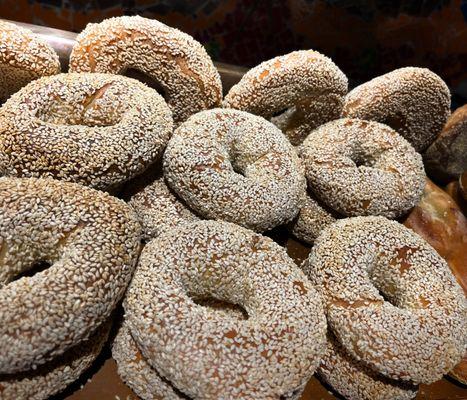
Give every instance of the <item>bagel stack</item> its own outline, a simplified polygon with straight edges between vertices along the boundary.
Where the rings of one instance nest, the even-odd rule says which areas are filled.
[[[5,399],[44,399],[62,390],[81,375],[98,356],[109,334],[111,313],[122,296],[131,277],[140,248],[140,226],[133,211],[123,202],[106,194],[74,184],[46,179],[1,177],[0,182],[0,223],[1,227],[0,294],[0,398]],[[43,269],[28,277],[28,272],[39,264]]]
[[[399,223],[380,217],[356,217],[341,220],[326,228],[316,242],[307,260],[303,263],[302,268],[323,296],[328,323],[328,350],[318,371],[319,375],[340,393],[351,399],[406,399],[415,397],[417,384],[434,382],[446,374],[462,359],[467,343],[465,332],[467,325],[467,303],[462,289],[451,272],[445,260],[424,240]]]
[[[113,319],[119,320],[111,350],[121,378],[141,399],[218,399],[299,400],[313,374],[347,400],[402,400],[415,398],[420,384],[430,384],[448,374],[465,383],[465,356],[467,352],[467,301],[458,283],[465,284],[464,217],[449,197],[426,178],[421,151],[435,178],[457,180],[463,170],[464,106],[449,118],[450,92],[440,77],[425,68],[400,68],[348,91],[348,79],[332,60],[314,50],[300,50],[273,58],[251,69],[223,98],[219,73],[202,45],[188,35],[154,20],[137,16],[113,18],[85,27],[71,53],[69,73],[59,74],[58,57],[30,33],[0,21],[0,40],[6,43],[0,53],[0,97],[9,98],[0,111],[0,400],[45,399],[60,392],[92,365],[108,340]],[[299,267],[281,246],[293,236],[306,243],[299,248],[310,255]],[[439,162],[452,154],[450,163]]]
[[[296,398],[319,364],[324,347],[326,326],[320,298],[300,270],[281,247],[270,239],[234,224],[217,221],[200,221],[180,225],[162,234],[146,245],[124,302],[125,320],[113,348],[114,357],[118,362],[120,375],[144,398],[185,398],[181,393],[190,398],[240,398],[245,399]],[[202,303],[205,298],[216,299],[225,305],[219,310],[211,304]]]

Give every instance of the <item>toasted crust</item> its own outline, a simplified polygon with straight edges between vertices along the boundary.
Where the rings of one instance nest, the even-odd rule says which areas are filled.
[[[450,113],[450,91],[444,81],[436,74],[425,68],[405,67],[393,71],[373,79],[355,88],[346,96],[342,114],[345,117],[376,121],[389,125],[411,143],[417,151],[423,151],[433,142],[442,129]]]
[[[31,81],[40,77],[52,75],[56,74],[60,72],[60,65],[58,56],[50,45],[37,36],[30,30],[5,21],[0,21],[0,102],[6,101],[9,97]]]
[[[342,109],[348,86],[347,78],[339,68],[327,57],[313,50],[300,50],[264,62],[247,72],[237,84],[232,87],[222,103],[224,107],[233,108],[249,112],[271,120],[284,132],[293,145],[299,145],[313,129],[331,120],[338,118]],[[282,112],[279,117],[273,118],[274,114]]]
[[[33,368],[58,356],[89,336],[109,315],[122,296],[131,277],[140,249],[140,226],[134,213],[125,203],[104,193],[75,184],[46,179],[0,178],[0,373],[13,373]],[[50,267],[29,277],[25,276],[13,281],[18,274],[26,271],[39,261],[47,262]]]
[[[172,119],[170,110],[163,99],[156,91],[133,79],[115,75],[82,73],[84,74],[63,74],[42,78],[32,82],[10,98],[0,110],[0,174],[5,176],[28,177],[46,177],[75,182],[100,189],[109,189],[144,171],[149,165],[160,157],[172,132]]]
[[[120,74],[131,68],[139,70],[157,82],[164,90],[166,99],[173,113],[175,124],[180,123],[197,112],[218,106],[222,99],[222,87],[219,74],[212,61],[202,45],[190,36],[178,30],[167,26],[156,20],[133,16],[126,16],[107,19],[98,24],[88,24],[85,30],[78,35],[76,44],[73,48],[70,58],[70,72],[95,72]]]

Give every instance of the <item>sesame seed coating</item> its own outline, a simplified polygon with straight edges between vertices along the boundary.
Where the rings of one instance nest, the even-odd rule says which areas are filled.
[[[326,351],[321,363],[317,371],[317,375],[348,400],[408,400],[413,398],[417,395],[418,387],[407,382],[392,380],[382,375],[378,374],[369,368],[363,363],[352,359],[331,333],[328,333],[328,338]]]
[[[318,201],[310,191],[307,191],[304,202],[297,217],[289,224],[288,229],[295,237],[304,242],[309,244],[313,244],[315,240],[319,235],[323,229],[331,224],[341,217],[334,211],[328,208]]]
[[[60,72],[60,65],[58,56],[50,45],[41,39],[29,30],[5,21],[0,21],[0,103],[5,101],[14,93],[31,81],[40,77],[56,74]]]
[[[135,210],[141,222],[143,231],[143,239],[148,240],[157,237],[161,232],[174,227],[179,224],[193,222],[200,219],[175,194],[166,184],[162,177],[155,180],[131,197],[128,204]]]
[[[60,392],[73,382],[78,379],[81,374],[88,369],[100,353],[104,345],[107,340],[111,325],[109,321],[104,323],[87,339],[74,346],[61,355],[34,370],[8,375],[0,375],[0,399],[5,400],[44,400]]]
[[[171,382],[162,377],[148,362],[141,353],[136,343],[132,337],[126,322],[125,321],[119,329],[112,346],[112,356],[116,361],[119,375],[124,382],[143,400],[187,400],[189,398],[172,385]]]
[[[443,80],[433,72],[425,68],[405,67],[393,71],[373,79],[353,89],[346,97],[342,113],[344,117],[356,118],[380,122],[390,126],[410,142],[417,151],[423,151],[432,143],[443,127],[450,113],[450,93],[449,89]]]
[[[132,336],[127,324],[124,321],[122,325],[119,329],[112,346],[112,356],[117,361],[118,373],[122,379],[138,396],[144,400],[186,400],[190,398],[174,387],[172,383],[160,375],[149,363],[142,354]],[[306,385],[302,385],[291,393],[281,396],[279,400],[299,400]],[[242,314],[235,309],[213,308],[216,312],[229,311],[224,313],[224,316],[234,318],[241,318]]]
[[[112,356],[116,360],[120,377],[144,400],[149,400],[160,399],[167,400],[190,399],[171,384],[171,382],[161,376],[149,363],[141,353],[135,341],[132,337],[127,323],[123,321],[114,340],[112,348]],[[240,320],[245,318],[244,312],[239,308],[231,304],[223,303],[210,299],[203,300],[197,299],[197,304],[201,304],[206,307],[207,317],[214,313],[218,314],[218,316]]]
[[[75,184],[47,179],[23,178],[3,178],[0,184],[0,373],[12,373],[34,368],[60,355],[80,341],[87,338],[108,316],[123,294],[129,282],[139,253],[141,229],[134,212],[124,202],[104,193]],[[46,262],[50,267],[29,277],[25,276],[13,280],[20,274],[29,270],[38,262]]]
[[[275,399],[305,384],[318,366],[325,342],[326,323],[318,293],[281,247],[268,238],[231,223],[215,221],[200,221],[190,224],[184,224],[164,233],[146,245],[124,301],[126,316],[132,335],[147,360],[163,376],[189,396],[196,399],[234,398],[239,399]],[[242,306],[248,315],[248,320],[239,320],[216,315],[194,302],[191,298],[211,298]]]
[[[133,79],[115,75],[85,74],[61,74],[33,81],[10,98],[0,110],[0,175],[26,177],[47,177],[75,182],[101,189],[108,189],[144,171],[148,165],[161,156],[172,132],[171,112],[163,99],[156,91]]]
[[[344,118],[327,123],[311,133],[300,148],[300,155],[304,165],[308,186],[315,196],[327,206],[345,216],[372,215],[381,215],[390,218],[396,218],[411,209],[420,199],[425,183],[425,175],[421,157],[406,140],[395,131],[387,126],[376,122]]]
[[[242,110],[270,119],[283,131],[293,145],[299,145],[312,130],[326,122],[338,118],[341,112],[348,87],[347,78],[331,59],[313,50],[300,50],[263,62],[246,73],[239,82],[230,89],[223,102],[224,107]],[[278,118],[272,118],[275,114],[283,112]]]
[[[107,19],[98,24],[89,24],[78,36],[70,57],[70,72],[94,72],[122,74],[128,69],[139,70],[157,82],[165,92],[167,102],[173,113],[174,121],[178,124],[199,111],[220,105],[222,98],[222,87],[219,74],[211,59],[202,45],[189,35],[155,20],[136,16],[126,16]]]
[[[197,214],[210,219],[219,219],[235,223],[257,231],[264,231],[292,220],[297,214],[302,203],[305,184],[303,170],[295,150],[278,128],[264,119],[242,111],[223,109],[215,109],[198,113],[189,119],[176,130],[169,143],[164,154],[164,176],[168,184]]]
[[[417,383],[430,383],[439,379],[459,362],[465,352],[467,343],[467,303],[463,292],[446,263],[431,246],[419,236],[399,223],[380,217],[357,217],[340,220],[324,230],[315,243],[309,257],[301,266],[324,297],[326,314],[331,329],[348,353],[380,373],[394,379],[408,380]]]

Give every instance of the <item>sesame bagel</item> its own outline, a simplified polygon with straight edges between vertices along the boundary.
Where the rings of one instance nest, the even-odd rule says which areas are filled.
[[[31,31],[11,23],[4,21],[0,21],[0,102],[4,102],[14,93],[31,81],[40,77],[52,75],[56,74],[60,72],[60,65],[58,56],[50,45],[42,40]]]
[[[345,216],[372,215],[381,215],[390,218],[395,218],[403,214],[413,207],[421,197],[425,183],[425,175],[421,157],[406,140],[386,125],[375,122],[344,118],[327,123],[310,134],[301,146],[300,155],[304,165],[309,188],[317,198],[330,208]]]
[[[313,244],[315,240],[319,235],[323,229],[331,224],[341,217],[339,214],[321,204],[308,190],[304,202],[296,219],[289,224],[288,229],[295,237],[304,242],[309,244]]]
[[[450,271],[447,264],[430,245],[410,230],[397,222],[380,217],[357,217],[341,220],[326,228],[317,240],[308,258],[303,265],[304,270],[324,297],[327,318],[331,329],[348,353],[374,370],[391,378],[411,381],[415,383],[430,383],[439,379],[456,365],[464,354],[467,342],[467,304],[463,291]]]
[[[352,359],[331,333],[328,334],[327,348],[317,373],[321,380],[327,383],[347,400],[408,400],[413,399],[416,395],[418,390],[417,386],[407,382],[393,380],[388,378],[373,371],[362,362]]]
[[[125,383],[136,393],[138,397],[144,400],[162,399],[167,400],[189,400],[189,398],[181,392],[168,381],[159,374],[148,362],[142,354],[132,336],[126,322],[125,321],[119,329],[112,346],[112,357],[116,360],[118,374]]]
[[[123,323],[118,332],[113,343],[112,350],[112,356],[116,361],[119,375],[122,379],[141,399],[146,400],[162,399],[165,400],[189,400],[190,398],[180,391],[158,373],[145,359],[131,335],[130,331],[126,323]],[[282,396],[281,395],[280,400],[299,400],[304,390],[305,384],[290,393]],[[243,314],[238,312],[235,308],[228,308],[229,312],[223,315],[241,318]],[[222,312],[223,308],[216,308],[213,310]]]
[[[219,219],[233,222],[257,231],[263,231],[287,222],[296,216],[302,203],[305,184],[301,165],[294,149],[281,132],[274,125],[260,117],[236,110],[215,109],[196,114],[178,128],[171,139],[164,154],[164,176],[169,186],[199,215],[211,219]]]
[[[163,99],[156,91],[135,80],[121,76],[101,74],[61,74],[33,81],[9,99],[0,110],[0,175],[23,177],[48,177],[75,182],[101,189],[108,189],[145,170],[147,166],[161,155],[172,132],[171,113]]]
[[[131,277],[140,247],[140,226],[133,211],[122,201],[103,193],[75,184],[46,179],[22,178],[0,178],[0,373],[13,373],[33,368],[58,356],[90,335],[108,316],[122,296]],[[48,263],[49,267],[31,276],[17,277],[41,262]]]
[[[142,225],[143,232],[143,236],[145,240],[153,239],[166,229],[170,229],[181,223],[187,223],[199,220],[192,210],[189,209],[173,192],[166,184],[162,177],[155,180],[138,192],[130,197],[129,204],[136,212]]]
[[[222,87],[220,77],[211,59],[201,44],[186,33],[169,27],[158,21],[137,16],[126,16],[107,19],[98,24],[88,24],[85,30],[78,35],[76,44],[73,48],[70,58],[70,72],[94,72],[122,74],[131,69],[135,69],[157,82],[163,92],[167,102],[173,113],[174,121],[178,124],[197,112],[218,106],[222,99]]]
[[[356,118],[381,122],[393,128],[411,143],[417,151],[423,151],[432,143],[445,124],[450,113],[450,91],[444,81],[436,74],[425,68],[405,67],[393,71],[373,79],[353,89],[346,97],[342,113],[344,117]]]
[[[143,356],[131,334],[127,323],[124,321],[119,329],[114,341],[112,348],[112,356],[116,360],[118,369],[118,374],[132,389],[138,396],[145,400],[152,400],[156,398],[167,400],[189,399],[186,395],[179,391],[172,383],[161,376],[149,363]],[[224,317],[240,320],[245,319],[245,315],[240,308],[236,307],[231,304],[210,300],[202,301],[197,298],[196,303],[204,306],[208,312],[205,317],[209,318],[214,314]]]
[[[22,372],[16,374],[0,375],[0,398],[3,400],[44,400],[60,392],[73,382],[79,378],[82,373],[88,369],[100,353],[108,337],[111,325],[109,321],[102,324],[88,339],[81,342],[68,350],[60,356],[39,367],[35,370]]]
[[[201,221],[190,224],[183,224],[151,241],[144,249],[137,269],[124,301],[127,321],[132,335],[148,362],[162,375],[188,396],[197,399],[233,398],[238,399],[277,399],[305,384],[318,366],[325,342],[326,323],[317,292],[281,247],[268,238],[233,224],[215,221]],[[248,315],[248,319],[240,320],[213,315],[204,307],[196,304],[191,298],[207,298],[209,297],[241,306]]]
[[[347,93],[348,83],[346,76],[329,58],[315,51],[309,50],[300,50],[264,62],[247,72],[237,84],[232,87],[223,102],[224,107],[233,108],[249,112],[272,120],[286,135],[293,145],[298,145],[304,140],[311,130],[329,121],[339,117],[344,103],[344,98]],[[278,113],[282,113],[278,118],[272,118]]]

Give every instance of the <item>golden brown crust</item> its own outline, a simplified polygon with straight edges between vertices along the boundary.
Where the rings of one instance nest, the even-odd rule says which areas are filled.
[[[222,103],[224,107],[233,108],[249,112],[269,119],[283,131],[294,146],[302,142],[311,130],[331,120],[339,117],[347,90],[348,85],[346,76],[329,58],[315,51],[309,50],[300,50],[264,62],[247,72],[237,84],[232,87]],[[283,112],[278,118],[272,118],[278,112]]]
[[[21,178],[3,178],[0,183],[0,373],[12,373],[34,368],[62,354],[80,341],[87,338],[109,315],[123,294],[129,282],[139,253],[141,228],[133,211],[124,202],[104,193],[75,184],[47,179]],[[14,280],[20,274],[29,270],[36,262],[45,262],[51,266],[31,276],[24,276]]]
[[[135,69],[147,75],[158,83],[165,93],[166,100],[172,111],[176,124],[180,123],[196,112],[218,106],[222,99],[222,88],[219,74],[212,61],[202,45],[190,36],[178,30],[167,26],[156,20],[133,16],[126,16],[107,19],[98,24],[89,24],[78,36],[70,57],[70,72],[94,72],[122,74],[128,69]]]
[[[156,91],[133,79],[117,75],[84,73],[80,74],[61,74],[35,80],[11,97],[0,110],[0,174],[5,176],[28,177],[46,177],[75,182],[100,189],[109,189],[144,171],[149,165],[160,157],[172,132],[172,119],[170,110],[164,100]]]
[[[424,160],[426,169],[429,175],[441,182],[447,182],[458,178],[467,168],[467,104],[455,110],[455,111],[449,118],[441,133],[426,151],[424,155]]]
[[[346,117],[377,121],[390,126],[411,143],[417,151],[423,151],[432,143],[443,127],[450,113],[450,94],[449,89],[443,80],[433,72],[425,68],[405,67],[393,71],[373,79],[353,89],[346,97],[342,115]]]
[[[463,289],[467,296],[467,253],[466,249],[467,237],[467,220],[459,208],[451,197],[429,180],[426,185],[424,193],[420,201],[404,222],[404,225],[411,229],[421,236],[436,249],[436,250],[447,262],[452,272]],[[467,353],[461,362],[456,365],[452,371],[450,371],[450,375],[462,383],[467,384]]]
[[[0,102],[6,101],[8,97],[16,92],[22,87],[31,81],[40,77],[56,74],[60,72],[60,65],[58,56],[49,44],[38,37],[31,31],[8,22],[4,21],[0,21]]]

